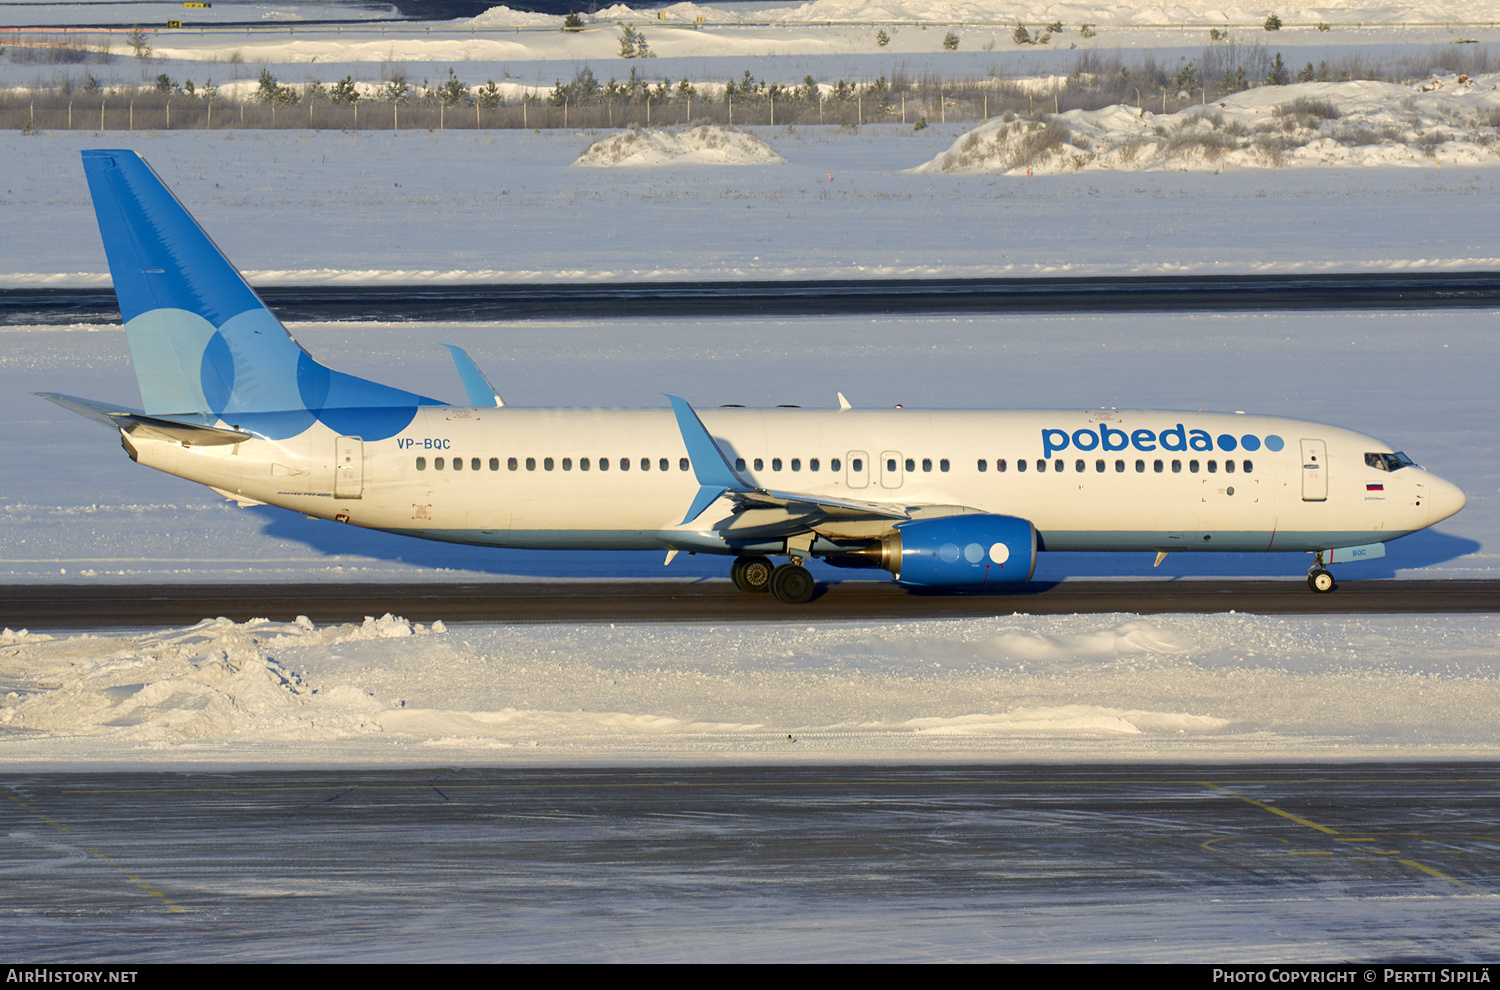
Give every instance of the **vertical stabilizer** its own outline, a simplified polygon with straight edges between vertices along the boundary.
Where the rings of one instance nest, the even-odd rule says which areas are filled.
[[[295,435],[320,420],[342,435],[383,440],[409,424],[416,406],[442,403],[334,371],[318,363],[301,348],[144,160],[128,150],[86,150],[81,154],[137,374],[144,408],[148,414],[211,414],[231,423],[244,420],[260,433],[277,438]]]

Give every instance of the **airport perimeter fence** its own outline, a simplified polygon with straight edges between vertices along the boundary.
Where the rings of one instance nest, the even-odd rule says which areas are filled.
[[[877,95],[866,92],[842,99],[779,99],[765,95],[749,98],[600,99],[557,102],[545,98],[508,102],[497,106],[404,104],[369,100],[347,105],[318,99],[283,104],[143,92],[132,95],[46,91],[0,95],[0,129],[34,133],[63,130],[106,132],[259,129],[373,131],[418,130],[553,129],[597,130],[648,127],[686,127],[713,124],[739,127],[891,124],[904,125],[974,122],[1009,113],[1030,117],[1077,108],[1092,109],[1101,104],[1065,90],[1037,94],[990,87],[980,90],[956,85],[951,89],[915,86],[909,93]],[[1174,111],[1200,102],[1200,94],[1161,92],[1145,97],[1153,111]]]

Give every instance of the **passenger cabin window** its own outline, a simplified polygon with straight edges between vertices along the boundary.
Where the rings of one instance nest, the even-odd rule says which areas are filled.
[[[602,457],[598,459],[598,469],[601,471],[608,471],[610,465],[608,457]]]
[[[1115,469],[1116,473],[1124,473],[1126,468],[1125,460],[1121,459],[1117,459],[1115,462]]]
[[[689,458],[684,457],[679,459],[679,469],[685,472],[690,469],[690,462]]]
[[[746,461],[742,458],[736,458],[735,463],[735,469],[738,471],[744,471],[746,468]],[[649,463],[646,459],[643,459],[643,470],[645,465]]]
[[[1253,462],[1247,459],[1242,462],[1242,468],[1245,473],[1249,473],[1253,472]]]
[[[1218,465],[1216,460],[1207,460],[1207,470],[1209,474],[1217,473]]]
[[[911,458],[907,458],[904,463],[905,471],[909,473],[915,471],[915,461]],[[894,470],[894,460],[891,467],[891,470]]]
[[[779,458],[772,458],[772,471],[778,472],[782,470],[782,460]]]
[[[650,459],[643,456],[640,460],[640,470],[645,471],[650,471]]]
[[[416,457],[416,469],[419,471],[424,471],[427,465],[425,457]]]
[[[619,462],[619,469],[622,471],[628,471],[630,468],[630,458],[622,457]]]
[[[1075,473],[1084,473],[1086,469],[1086,463],[1082,458],[1075,461]]]
[[[1182,469],[1182,463],[1180,459],[1174,459],[1171,463],[1171,469],[1173,473],[1181,473]]]
[[[493,472],[500,470],[500,462],[498,457],[491,457],[489,460],[489,470]],[[514,469],[514,465],[512,462],[512,469]]]
[[[1007,469],[1007,459],[998,459],[996,462],[996,468],[997,472],[1004,473]]]
[[[950,470],[950,462],[946,459],[941,459],[939,463],[939,471],[945,473]]]
[[[1235,473],[1235,461],[1231,459],[1232,460],[1226,460],[1225,465],[1226,473]]]
[[[526,470],[529,471],[534,471],[536,468],[536,459],[533,457],[528,457],[525,462]]]
[[[434,459],[434,468],[437,470],[443,470],[444,466],[444,458],[439,457]]]
[[[564,457],[561,461],[561,466],[564,471],[571,471],[572,467],[572,459]]]
[[[931,458],[924,458],[922,461],[922,470],[925,472],[931,472],[933,464]]]
[[[549,471],[554,470],[555,463],[553,457],[544,458],[543,464],[544,470]]]
[[[584,457],[579,459],[579,467],[581,471],[586,471],[590,470],[591,464],[590,458]]]
[[[1095,466],[1096,473],[1104,473],[1106,470],[1106,463],[1104,459],[1096,459]]]
[[[817,458],[811,458],[808,463],[809,470],[816,473],[820,468],[820,460]],[[794,463],[794,470],[796,470],[795,461]]]
[[[509,457],[507,461],[507,467],[509,471],[516,471],[518,468],[518,459],[514,457]]]
[[[764,469],[764,462],[762,458],[755,458],[754,463],[754,469],[757,473]]]
[[[1017,470],[1020,472],[1024,472],[1027,470],[1027,466],[1028,462],[1023,459],[1017,461]]]
[[[862,458],[856,458],[851,461],[851,470],[857,473],[864,470]]]

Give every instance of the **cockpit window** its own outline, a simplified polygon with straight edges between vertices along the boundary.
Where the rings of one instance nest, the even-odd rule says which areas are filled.
[[[1389,472],[1393,472],[1408,466],[1415,466],[1415,462],[1402,452],[1390,453],[1367,452],[1364,456],[1366,465],[1371,468]]]

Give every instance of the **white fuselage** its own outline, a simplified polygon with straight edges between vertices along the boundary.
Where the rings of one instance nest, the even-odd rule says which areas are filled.
[[[1366,454],[1392,452],[1388,444],[1363,434],[1310,422],[1233,414],[1132,411],[976,411],[748,409],[700,410],[703,424],[744,479],[769,490],[901,506],[914,515],[986,512],[1030,519],[1044,550],[1310,550],[1383,542],[1432,524],[1463,506],[1459,489],[1417,466],[1385,471],[1367,463]],[[783,545],[791,508],[769,507],[736,511],[725,498],[687,525],[679,525],[699,486],[672,410],[473,408],[429,406],[395,437],[371,442],[339,436],[320,424],[293,438],[198,447],[158,440],[132,439],[139,462],[205,484],[241,501],[273,504],[313,516],[432,539],[508,547],[776,552]],[[879,518],[833,520],[811,511],[805,522],[826,549],[879,538],[892,524]]]

